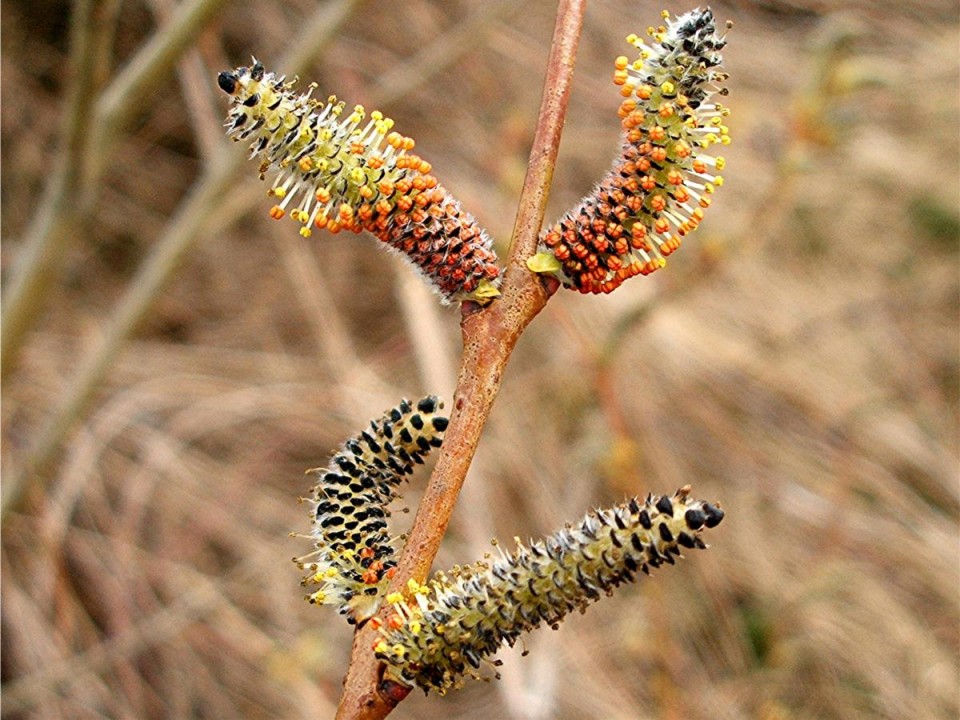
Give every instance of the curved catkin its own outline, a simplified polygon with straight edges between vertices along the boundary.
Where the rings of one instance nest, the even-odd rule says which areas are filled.
[[[665,258],[679,247],[683,237],[697,228],[716,188],[722,185],[725,160],[705,152],[714,145],[729,145],[730,137],[724,120],[729,111],[714,98],[727,92],[721,85],[728,77],[719,69],[725,38],[717,33],[712,11],[697,9],[671,20],[664,11],[665,26],[649,29],[650,45],[633,35],[626,39],[640,51],[633,62],[623,55],[615,61],[614,81],[624,98],[619,110],[624,136],[620,156],[592,193],[540,236],[539,252],[527,262],[531,270],[555,276],[563,284],[584,293],[609,293],[633,275],[648,275],[665,265]]]
[[[489,563],[482,562],[433,579],[429,586],[409,585],[415,602],[406,602],[399,594],[386,597],[397,611],[380,630],[382,637],[375,646],[376,655],[385,663],[385,679],[442,693],[462,685],[465,676],[479,677],[480,664],[505,643],[512,646],[520,635],[545,623],[554,627],[572,610],[584,611],[588,605],[652,568],[674,564],[682,549],[705,548],[700,533],[719,524],[725,514],[715,505],[691,498],[688,485],[671,496],[648,496],[644,502],[635,498],[614,507],[595,511],[547,538],[516,549]]]
[[[255,59],[253,65],[219,73],[218,84],[232,99],[225,125],[230,138],[250,143],[251,157],[261,158],[261,180],[269,170],[276,174],[269,192],[277,201],[269,213],[276,220],[288,215],[300,224],[300,234],[307,238],[315,227],[335,233],[345,230],[356,232],[369,231],[390,248],[403,255],[440,295],[443,302],[488,299],[499,294],[496,288],[500,274],[490,237],[431,173],[432,165],[411,152],[415,141],[392,130],[393,121],[374,110],[368,117],[360,104],[349,111],[334,95],[322,102],[311,97],[315,84],[304,94],[294,94],[293,83],[266,71]]]
[[[396,496],[399,484],[431,450],[440,446],[448,420],[438,414],[443,405],[436,396],[427,396],[414,405],[405,400],[370,424],[369,428],[347,441],[326,467],[309,471],[318,477],[309,500],[313,524],[311,536],[316,549],[312,554],[294,560],[306,574],[302,582],[306,586],[319,586],[307,598],[311,603],[335,605],[352,622],[362,622],[376,611],[396,564],[393,540],[387,529],[388,505]]]

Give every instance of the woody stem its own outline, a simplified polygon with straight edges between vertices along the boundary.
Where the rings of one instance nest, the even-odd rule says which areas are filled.
[[[482,310],[470,302],[463,305],[461,327],[464,346],[451,415],[441,454],[421,502],[389,592],[402,589],[410,578],[424,582],[436,555],[484,427],[501,384],[506,364],[523,330],[542,309],[557,286],[554,280],[543,282],[526,268],[526,260],[535,253],[548,197],[570,91],[586,0],[560,0],[537,126],[510,247],[501,298]],[[372,650],[378,634],[369,622],[355,633],[351,660],[336,720],[379,720],[387,716],[405,692],[388,696],[379,685],[380,665]],[[384,607],[381,616],[391,611]]]

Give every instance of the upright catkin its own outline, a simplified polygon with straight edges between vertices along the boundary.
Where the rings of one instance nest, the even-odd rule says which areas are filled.
[[[610,293],[633,275],[647,275],[665,266],[665,258],[679,247],[683,238],[697,228],[716,188],[722,185],[725,158],[709,154],[710,147],[729,145],[730,137],[725,120],[730,111],[715,99],[727,91],[721,85],[728,77],[720,68],[725,37],[717,32],[712,11],[696,9],[671,20],[664,12],[665,25],[648,29],[649,45],[633,34],[626,39],[640,51],[632,62],[624,55],[615,60],[614,80],[624,98],[618,111],[624,133],[621,151],[610,170],[586,198],[540,235],[539,252],[527,262],[531,270],[556,276],[565,286],[586,293]]]

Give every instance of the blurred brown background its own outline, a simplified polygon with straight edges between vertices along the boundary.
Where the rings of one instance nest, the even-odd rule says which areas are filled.
[[[291,222],[270,222],[265,188],[241,147],[225,142],[216,72],[258,58],[272,68],[392,116],[445,183],[506,247],[535,121],[555,5],[543,1],[267,2],[9,2],[2,2],[2,182],[4,319],[14,291],[24,293],[23,328],[4,326],[2,715],[9,718],[332,717],[348,656],[351,630],[332,610],[307,605],[292,558],[308,546],[287,533],[307,530],[304,469],[322,464],[340,442],[401,397],[451,393],[459,346],[458,312],[438,306],[405,266],[366,237],[321,234],[304,242]],[[475,560],[493,537],[540,536],[594,506],[687,484],[728,511],[711,548],[528,640],[529,657],[505,650],[502,682],[473,684],[445,698],[410,696],[396,718],[768,718],[956,718],[958,714],[958,235],[958,9],[954,1],[714,3],[718,18],[734,20],[727,55],[733,113],[726,182],[701,228],[655,277],[633,280],[608,298],[559,293],[520,341],[437,567]],[[606,0],[589,5],[569,116],[548,213],[554,219],[590,188],[617,150],[619,94],[609,80],[625,34],[658,22],[658,3]],[[28,292],[15,286],[17,270],[46,239],[51,260]],[[81,72],[70,72],[70,23],[83,15],[87,50]],[[416,477],[404,502],[415,508],[424,477]]]

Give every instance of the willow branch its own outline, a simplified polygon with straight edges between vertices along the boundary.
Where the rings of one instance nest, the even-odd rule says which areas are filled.
[[[437,552],[501,383],[506,364],[522,332],[545,305],[556,286],[544,284],[526,268],[526,260],[535,253],[544,215],[569,97],[586,0],[560,0],[537,127],[510,247],[501,298],[483,310],[470,303],[464,305],[461,326],[464,346],[450,420],[441,454],[419,507],[390,591],[404,588],[409,578],[424,582]],[[336,720],[380,720],[386,716],[406,692],[379,686],[379,664],[372,651],[377,632],[369,622],[355,634],[352,658]]]

